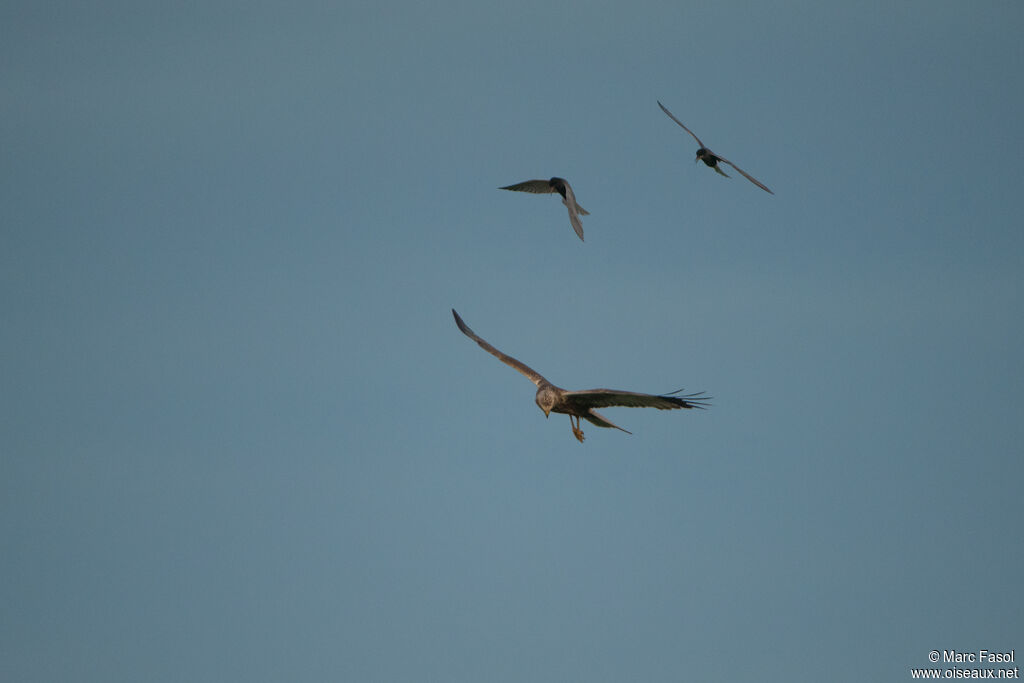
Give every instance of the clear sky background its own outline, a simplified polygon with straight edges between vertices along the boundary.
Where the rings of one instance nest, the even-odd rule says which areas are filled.
[[[906,681],[933,649],[1024,651],[1022,500],[1024,293],[1024,3],[1006,2],[428,2],[14,2],[0,9],[0,679],[7,681]],[[573,440],[565,415],[543,419],[530,383],[459,334],[452,307],[482,336],[568,389],[705,390],[715,397],[710,411],[604,410],[633,436],[584,424],[586,443]],[[586,243],[575,238],[559,198],[498,191],[498,186],[555,175],[568,178],[585,208]],[[711,147],[772,187],[776,196],[694,164],[695,142],[656,107],[659,99]]]

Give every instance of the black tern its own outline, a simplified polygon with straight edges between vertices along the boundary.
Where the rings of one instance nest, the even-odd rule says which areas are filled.
[[[572,188],[564,178],[553,177],[548,180],[531,180],[499,188],[505,190],[535,193],[558,193],[563,197],[563,202],[568,210],[570,222],[578,237],[584,241],[583,229],[578,215],[588,215],[590,214],[577,203]]]
[[[774,194],[769,188],[731,162],[724,158],[717,155],[707,148],[701,140],[688,128],[680,121],[663,105],[658,101],[659,107],[675,122],[692,136],[693,136],[700,146],[696,153],[696,161],[702,161],[717,172],[726,177],[730,177],[718,167],[718,162],[723,162],[730,165],[737,171],[754,184],[769,193]]]

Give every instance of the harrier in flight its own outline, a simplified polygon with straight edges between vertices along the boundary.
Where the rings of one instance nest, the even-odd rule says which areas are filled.
[[[580,239],[584,241],[583,229],[578,215],[588,215],[590,214],[577,203],[572,188],[564,178],[553,177],[548,180],[531,180],[499,188],[506,190],[536,193],[559,193],[563,199],[563,204],[567,207],[571,225]]]
[[[593,409],[616,406],[635,407],[651,407],[663,410],[705,408],[710,397],[706,397],[703,392],[679,396],[671,395],[656,395],[606,389],[595,389],[580,391],[567,391],[552,384],[541,375],[518,360],[501,352],[476,334],[464,322],[456,311],[452,309],[456,324],[463,334],[473,340],[481,347],[531,380],[537,387],[535,402],[548,418],[551,412],[568,414],[573,435],[582,443],[585,438],[579,424],[582,417],[598,427],[618,429],[627,433],[632,433],[608,421]]]
[[[694,133],[681,122],[663,105],[658,101],[659,107],[675,122],[692,136],[693,136],[700,146],[696,153],[696,161],[702,161],[707,165],[723,176],[730,177],[721,170],[717,162],[723,162],[730,165],[737,171],[754,184],[769,193],[774,194],[769,188],[731,162],[724,158],[715,154],[709,149],[704,144]]]

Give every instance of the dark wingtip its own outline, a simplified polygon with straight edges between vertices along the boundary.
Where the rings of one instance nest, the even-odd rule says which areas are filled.
[[[672,401],[681,408],[694,409],[705,409],[711,405],[710,401],[714,398],[705,394],[705,392],[698,392],[677,396],[684,389],[680,389],[660,396]]]
[[[460,331],[467,336],[472,337],[474,336],[472,332],[465,323],[459,314],[458,314],[453,307],[451,310],[454,317],[456,323]]]

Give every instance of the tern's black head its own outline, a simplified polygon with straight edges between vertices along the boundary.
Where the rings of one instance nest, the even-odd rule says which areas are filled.
[[[702,147],[696,151],[696,161],[703,161],[708,167],[714,167],[720,159],[708,149]]]
[[[550,186],[555,190],[564,198],[566,197],[566,184],[565,180],[559,177],[553,177],[548,180]]]

